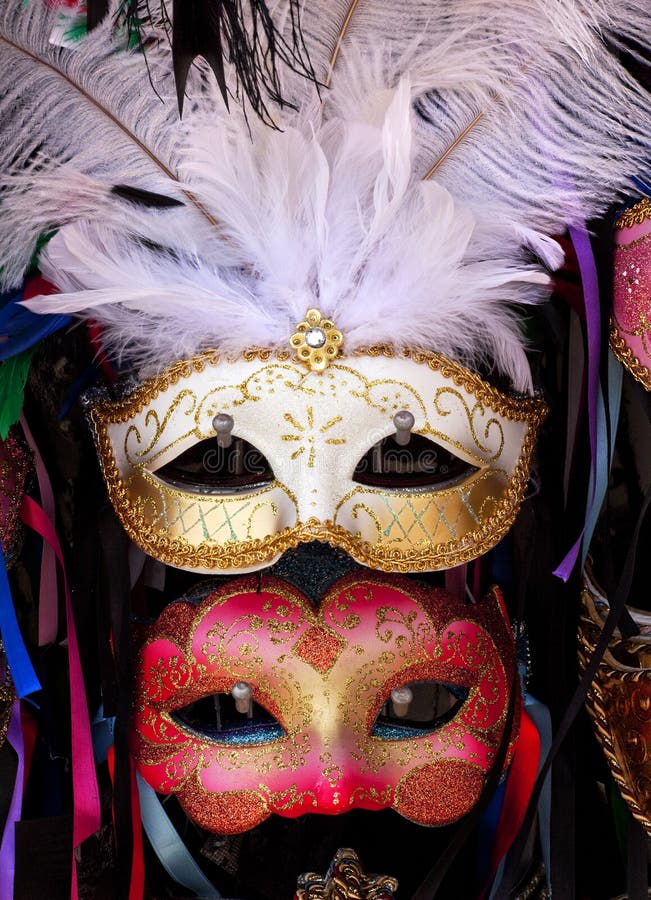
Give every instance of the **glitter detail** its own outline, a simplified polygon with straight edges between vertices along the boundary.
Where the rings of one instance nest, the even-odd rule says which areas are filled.
[[[395,807],[400,814],[412,821],[424,824],[431,822],[434,810],[438,825],[450,824],[465,814],[475,805],[482,791],[485,773],[478,767],[468,762],[457,760],[447,760],[419,768],[406,775],[397,786],[396,793]]]
[[[651,331],[651,231],[629,245],[617,245],[615,259],[613,292],[615,313],[619,328],[636,335],[642,335]]]
[[[21,543],[22,529],[19,516],[27,479],[32,463],[31,453],[17,436],[16,429],[11,429],[7,438],[0,443],[0,541],[7,566],[11,565],[18,552]]]
[[[12,710],[16,699],[15,691],[12,684],[4,684],[0,686],[0,747],[2,747],[6,739],[11,717]]]
[[[370,736],[385,740],[405,740],[423,736],[434,732],[436,728],[426,730],[408,726],[392,725],[384,724],[375,722]]]
[[[251,790],[231,791],[215,794],[208,794],[194,779],[191,784],[185,785],[183,793],[183,805],[188,815],[203,828],[214,830],[214,823],[219,821],[219,833],[224,834],[238,834],[256,827],[270,815],[266,802],[260,794]]]
[[[613,280],[613,309],[610,336],[610,344],[615,355],[629,371],[647,390],[651,388],[651,203],[646,200],[632,208],[618,223],[615,235],[615,246]]]
[[[340,578],[361,568],[347,553],[324,542],[312,541],[300,545],[285,552],[279,561],[266,572],[271,575],[275,575],[286,580],[307,596],[316,608],[331,585]]]
[[[219,745],[223,744],[235,746],[254,746],[278,740],[285,736],[285,730],[277,723],[269,723],[247,726],[246,725],[218,731],[192,727],[172,714],[170,719],[174,722],[203,740],[213,741]]]
[[[345,645],[344,640],[329,630],[321,626],[313,626],[305,633],[293,647],[294,654],[322,673],[328,672],[334,665],[341,653]]]

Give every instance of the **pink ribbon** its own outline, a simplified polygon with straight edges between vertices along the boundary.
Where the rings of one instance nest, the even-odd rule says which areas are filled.
[[[65,594],[68,646],[70,694],[73,798],[73,852],[71,898],[77,899],[77,880],[74,849],[101,827],[101,813],[88,710],[70,593],[64,566],[63,554],[54,527],[42,508],[28,496],[24,496],[21,513],[24,523],[40,535],[54,551],[61,571]]]
[[[39,596],[38,638],[39,647],[56,641],[58,626],[58,599],[55,551],[45,540],[42,548]],[[50,522],[55,522],[55,505],[51,483],[41,456],[23,413],[20,418],[23,433],[34,457],[39,490],[43,512]]]

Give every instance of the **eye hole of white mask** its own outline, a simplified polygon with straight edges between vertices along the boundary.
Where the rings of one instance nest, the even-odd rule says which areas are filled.
[[[156,474],[159,479],[173,487],[207,495],[215,495],[244,493],[270,485],[274,482],[274,473],[268,461],[262,452],[245,440],[234,436],[228,448],[219,445],[216,438],[211,438],[200,441],[157,470]]]
[[[442,683],[428,680],[410,682],[397,688],[392,691],[379,711],[371,731],[371,736],[387,740],[408,739],[433,732],[453,719],[460,711],[469,694],[467,687]]]
[[[284,737],[286,732],[277,720],[263,705],[251,699],[245,711],[239,711],[231,693],[215,693],[201,698],[186,706],[173,711],[170,716],[176,724],[206,740],[211,740],[221,744],[252,745],[264,743]]]
[[[358,462],[353,477],[354,482],[368,486],[392,490],[416,489],[443,490],[451,487],[465,480],[479,469],[458,457],[449,450],[419,434],[411,433],[408,444],[404,446],[399,445],[393,436],[386,437],[377,442]]]

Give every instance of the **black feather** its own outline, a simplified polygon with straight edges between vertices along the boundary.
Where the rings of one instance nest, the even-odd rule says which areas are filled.
[[[111,189],[111,193],[131,203],[149,208],[155,208],[162,209],[183,206],[183,202],[177,199],[164,195],[140,189],[129,185],[120,184],[114,185]]]
[[[287,39],[277,30],[265,0],[173,0],[171,24],[163,1],[160,5],[160,21],[168,24],[171,38],[173,63],[179,110],[182,115],[188,72],[196,57],[203,57],[213,70],[224,101],[228,109],[229,95],[225,73],[226,65],[232,66],[236,76],[236,99],[245,100],[262,120],[273,126],[273,117],[268,106],[269,100],[281,106],[293,106],[282,95],[278,66],[282,64],[318,85],[300,28],[300,0],[290,0],[291,36]],[[148,0],[130,0],[122,7],[129,31],[142,33],[144,23],[152,19]]]

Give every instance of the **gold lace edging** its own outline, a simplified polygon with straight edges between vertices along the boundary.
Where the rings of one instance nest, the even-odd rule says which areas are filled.
[[[432,371],[439,371],[443,377],[451,379],[457,387],[463,387],[480,401],[513,421],[540,421],[547,415],[547,406],[540,397],[513,397],[506,395],[460,364],[432,351],[415,348],[398,348],[383,344],[357,348],[336,359],[334,363],[346,357],[395,358],[410,359],[419,364],[427,365]],[[267,362],[272,359],[284,362],[295,362],[292,352],[282,349],[254,347],[243,351],[238,355],[230,355],[214,350],[208,350],[188,360],[177,362],[159,375],[148,379],[124,399],[101,401],[96,408],[113,423],[125,422],[139,413],[162,393],[183,379],[221,362],[256,361]]]

